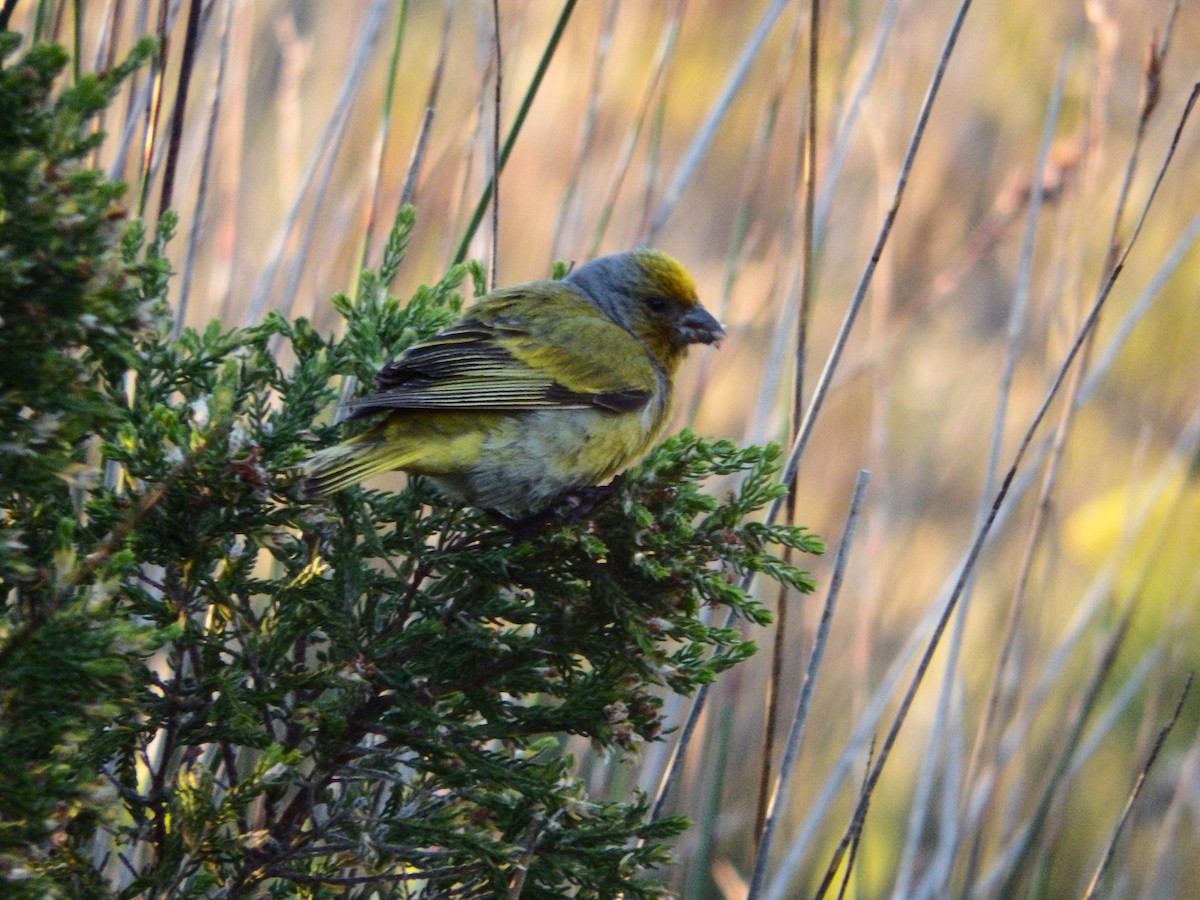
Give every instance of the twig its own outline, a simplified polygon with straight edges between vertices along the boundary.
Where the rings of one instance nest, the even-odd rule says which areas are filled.
[[[181,270],[179,297],[176,307],[171,337],[178,339],[185,325],[195,268],[207,203],[209,183],[224,85],[228,62],[233,10],[233,3],[228,1],[225,5],[221,29],[220,46],[211,92],[197,188],[196,205],[188,235],[184,265]],[[168,198],[164,195],[162,208],[168,208]]]
[[[493,115],[492,170],[491,234],[492,240],[489,288],[494,290],[498,285],[497,276],[499,251],[500,201],[500,145],[503,62],[499,0],[492,0],[494,49],[495,55],[495,73]]]
[[[192,469],[200,457],[211,447],[214,442],[227,434],[233,423],[229,420],[214,427],[208,436],[160,481],[152,486],[141,498],[133,509],[101,542],[98,548],[86,557],[68,580],[68,588],[73,589],[79,587],[106,561],[117,551],[124,540],[147,514],[153,510],[180,478]]]
[[[1026,226],[1007,330],[1007,349],[999,389],[981,498],[985,501],[994,494],[1004,434],[1009,420],[1008,409],[1024,331],[1034,261],[1036,237],[1044,195],[1044,176],[1059,118],[1067,68],[1065,61],[1060,68],[1047,110],[1031,185]],[[932,748],[938,746],[948,718],[952,694],[959,682],[959,665],[973,589],[967,585],[951,637],[945,673],[927,753],[909,819],[908,838],[898,867],[896,896],[907,896],[935,779],[934,767],[939,756]],[[940,858],[947,866],[959,841],[952,820],[940,828]],[[946,779],[946,792],[963,790],[961,785],[974,783],[970,776],[960,780],[961,758],[953,777]],[[977,761],[973,759],[967,768],[968,773],[975,771]],[[985,507],[980,509],[980,519],[985,513]]]
[[[855,836],[851,844],[850,849],[838,894],[837,900],[843,900],[849,885],[851,876],[853,872],[858,850],[861,845],[861,832]],[[867,755],[866,771],[870,770],[875,748],[875,743],[873,739]],[[866,775],[864,771],[864,780],[859,792],[866,790]]]
[[[1030,818],[985,882],[977,887],[969,882],[961,892],[962,896],[974,898],[985,896],[1012,897],[1018,895],[1018,883],[1024,867],[1020,864],[1033,849],[1035,839],[1042,831],[1072,760],[1079,746],[1083,730],[1106,682],[1129,630],[1132,616],[1127,612],[1104,647],[1070,721],[1066,723],[1063,734],[1057,743],[1063,748],[1051,765],[1045,767],[1048,773],[1041,795]],[[998,892],[993,894],[994,882],[1007,872],[1007,877]]]
[[[866,470],[861,470],[858,476],[835,566],[831,577],[829,591],[822,614],[795,716],[789,734],[777,782],[771,795],[758,847],[748,896],[749,900],[756,900],[761,894],[769,863],[772,844],[779,819],[778,812],[779,798],[787,796],[802,744],[817,678],[827,645],[834,615],[870,476]]]
[[[781,479],[786,484],[795,478],[799,462],[858,313],[891,231],[903,197],[905,187],[935,99],[971,0],[962,1],[919,113],[894,192],[892,203],[882,225],[871,257],[861,277],[804,419],[789,454]],[[653,817],[658,819],[665,807],[665,798],[678,776],[678,770],[686,748],[707,699],[708,684],[697,690],[696,698],[660,786]],[[767,512],[767,523],[776,521],[785,498],[778,498]]]
[[[791,428],[795,428],[802,415],[812,286],[815,239],[813,224],[816,171],[818,70],[820,16],[820,0],[812,0],[810,7],[807,105],[808,109],[803,145],[804,238],[803,243],[796,329]],[[763,836],[770,800],[775,736],[779,714],[783,660],[787,638],[788,609],[786,588],[782,586],[778,592],[777,615],[772,652],[772,666],[768,689],[767,711],[758,807],[754,835]],[[795,522],[797,499],[797,481],[793,478],[788,484],[787,508],[786,515],[789,522]],[[791,562],[792,548],[785,550],[785,561]]]
[[[182,142],[184,120],[198,41],[201,0],[190,0],[186,22],[183,49],[169,136],[160,197],[159,214],[172,207],[173,191],[179,154]]]
[[[870,795],[876,785],[942,637],[960,599],[996,518],[1036,433],[1087,341],[1138,237],[1178,145],[1181,133],[1200,92],[1199,83],[1193,89],[1181,118],[1173,140],[1132,234],[1115,264],[1073,343],[1042,403],[1027,429],[984,521],[977,530],[965,563],[899,707],[870,776],[867,796],[857,804],[847,835],[860,829],[865,818]]]
[[[380,127],[376,135],[372,173],[371,197],[368,206],[368,217],[362,241],[362,252],[360,258],[360,271],[369,268],[369,255],[377,225],[384,166],[394,118],[393,109],[408,18],[408,0],[401,0],[389,62],[387,84],[384,96]],[[409,202],[402,199],[401,206]]]
[[[574,237],[580,229],[579,215],[572,215],[576,196],[585,172],[594,161],[592,149],[596,138],[604,78],[613,41],[619,7],[617,0],[608,0],[602,23],[597,36],[587,92],[587,108],[583,118],[582,133],[563,195],[553,233],[552,258],[557,260],[567,251],[562,248],[574,246]],[[572,239],[567,239],[569,219]]]
[[[156,146],[161,111],[163,86],[169,53],[168,5],[166,0],[161,0],[157,30],[160,42],[160,51],[155,57],[151,78],[151,90],[147,98],[143,144],[141,181],[138,204],[138,216],[144,218],[148,196],[154,153]]]
[[[782,479],[787,483],[795,478],[799,463],[825,399],[849,337],[891,233],[904,196],[906,187],[936,99],[972,0],[962,0],[959,7],[922,103],[901,167],[890,205],[877,236],[873,250],[856,288],[789,454]],[[768,521],[774,521],[784,500],[780,497],[773,505],[768,515]]]
[[[453,258],[453,263],[458,264],[465,260],[469,248],[495,190],[495,180],[506,164],[551,61],[554,56],[578,0],[566,0],[564,6],[517,113],[502,150],[493,176],[483,191]]]
[[[649,117],[651,105],[659,86],[663,82],[669,66],[673,61],[679,33],[681,28],[684,0],[674,0],[669,9],[669,24],[660,42],[652,77],[643,97],[638,113],[633,120],[633,129],[627,136],[616,169],[616,174],[607,199],[601,206],[595,237],[588,255],[596,256],[603,241],[625,179],[629,172],[641,133]]]
[[[538,845],[538,834],[544,824],[540,815],[534,815],[526,829],[525,838],[526,846],[522,852],[519,859],[515,861],[506,893],[506,900],[519,900],[522,894],[528,874],[529,867],[536,853]]]
[[[419,175],[431,132],[443,79],[453,18],[456,6],[456,0],[451,0],[447,7],[442,30],[441,39],[437,61],[431,82],[428,98],[418,137],[414,147],[401,197],[401,205],[410,205],[414,202]]]
[[[650,221],[647,233],[647,242],[653,243],[695,175],[736,95],[744,84],[752,66],[758,58],[769,34],[788,4],[788,0],[775,0],[763,15],[751,36],[744,46],[718,98],[697,132],[666,193]]]
[[[367,13],[351,65],[334,106],[334,112],[327,123],[295,189],[295,199],[281,229],[272,240],[269,263],[260,275],[253,293],[246,305],[244,324],[254,324],[262,317],[276,276],[283,263],[287,248],[298,225],[302,209],[310,208],[309,225],[297,251],[293,271],[279,307],[280,314],[287,316],[294,298],[295,288],[312,239],[313,229],[329,185],[338,149],[346,136],[345,124],[353,107],[353,101],[363,83],[367,64],[382,27],[383,17],[392,6],[387,0],[374,0]],[[309,191],[323,161],[326,165],[316,191]]]
[[[1135,803],[1144,787],[1147,777],[1168,737],[1177,723],[1192,685],[1195,672],[1189,674],[1170,721],[1161,729],[1151,751],[1139,773],[1116,825],[1103,857],[1097,867],[1084,896],[1084,900],[1091,900],[1097,896],[1100,882],[1112,861],[1116,846]]]
[[[273,869],[270,875],[299,884],[312,885],[329,885],[342,887],[369,886],[377,886],[385,882],[396,882],[453,878],[462,878],[485,869],[484,862],[474,862],[465,864],[428,869],[405,868],[400,872],[380,873],[358,876],[313,875],[287,869]]]

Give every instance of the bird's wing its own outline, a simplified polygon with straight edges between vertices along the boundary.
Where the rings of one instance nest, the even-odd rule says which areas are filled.
[[[390,409],[442,409],[500,411],[598,407],[620,412],[636,411],[645,405],[658,387],[658,375],[643,346],[629,333],[611,321],[588,300],[560,282],[538,282],[489,294],[464,319],[428,340],[412,347],[378,373],[375,393],[348,403],[356,417]]]

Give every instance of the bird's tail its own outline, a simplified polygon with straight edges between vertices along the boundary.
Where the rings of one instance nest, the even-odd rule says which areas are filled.
[[[386,440],[380,435],[369,431],[343,443],[316,453],[305,464],[306,477],[303,483],[303,493],[310,498],[323,496],[349,487],[377,474],[401,468],[415,461],[419,455],[413,448],[400,446]]]

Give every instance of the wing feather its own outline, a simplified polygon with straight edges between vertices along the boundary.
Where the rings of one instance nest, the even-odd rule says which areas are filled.
[[[493,293],[479,302],[463,319],[426,341],[412,347],[377,373],[376,393],[348,402],[354,418],[394,409],[509,411],[598,407],[616,412],[633,412],[645,406],[659,385],[659,375],[637,339],[612,321],[586,297],[562,282],[536,282]]]

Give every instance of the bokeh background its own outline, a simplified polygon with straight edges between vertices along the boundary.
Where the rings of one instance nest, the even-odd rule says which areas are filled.
[[[675,423],[741,442],[791,441],[806,221],[803,137],[809,108],[810,5],[718,0],[498,0],[500,67],[493,3],[267,0],[143,3],[91,0],[76,38],[69,3],[18,6],[13,27],[80,43],[84,69],[104,68],[143,32],[169,35],[156,141],[145,169],[145,133],[156,81],[143,72],[109,114],[98,163],[130,182],[130,214],[158,217],[172,120],[182,125],[171,203],[182,218],[172,249],[180,323],[248,325],[272,309],[338,329],[330,295],[354,291],[358,270],[376,263],[398,205],[413,202],[418,222],[395,292],[402,297],[440,276],[454,258],[493,168],[497,71],[500,134],[507,138],[557,26],[566,21],[500,179],[497,241],[489,212],[465,250],[506,284],[547,275],[555,258],[573,262],[651,242],[685,261],[730,334],[719,350],[701,349],[688,361]],[[982,516],[1146,205],[1200,70],[1200,8],[1161,0],[975,0],[953,50],[890,235],[799,465],[796,518],[839,548],[857,472],[871,474],[797,766],[777,805],[778,829],[762,897],[802,897],[814,892],[847,825],[873,746],[886,733]],[[1082,895],[1109,845],[1129,794],[1200,655],[1200,486],[1195,478],[1200,440],[1200,122],[1189,122],[1099,320],[1033,440],[877,788],[846,894],[857,897]],[[845,0],[822,5],[817,59],[814,260],[801,404],[807,406],[888,212],[920,107],[959,5],[948,0]],[[773,634],[762,630],[763,652],[714,687],[671,808],[695,819],[668,880],[684,898],[743,897],[752,870]],[[1200,875],[1199,698],[1187,700],[1119,836],[1101,896],[1185,897]],[[834,562],[809,560],[823,587],[815,598],[769,598],[788,606],[776,692],[785,728],[795,708]],[[584,744],[570,748],[596,793],[656,788],[672,736],[637,759],[599,758]],[[182,58],[191,8],[197,8],[194,60]],[[182,112],[180,71],[190,75]]]

